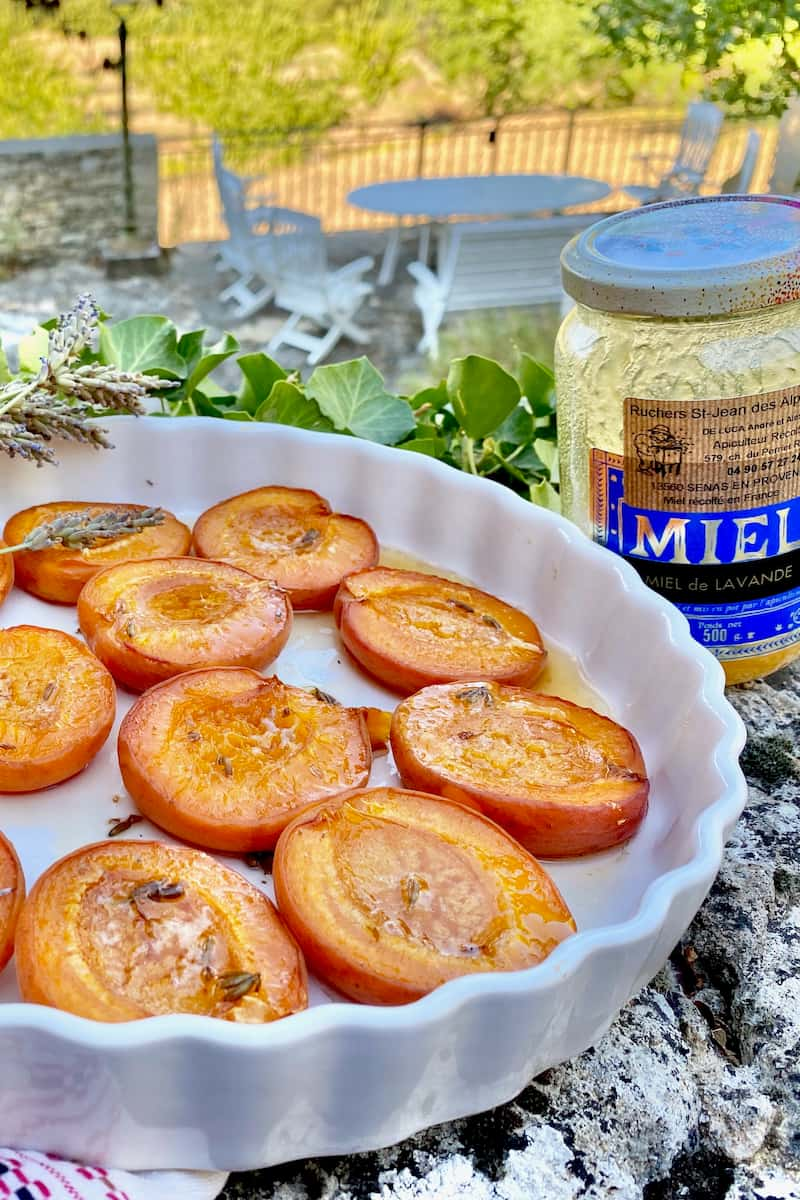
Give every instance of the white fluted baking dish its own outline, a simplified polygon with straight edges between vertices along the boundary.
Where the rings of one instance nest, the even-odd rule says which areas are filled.
[[[0,517],[45,499],[122,500],[161,504],[188,521],[221,498],[268,482],[312,488],[373,525],[382,543],[474,582],[531,613],[548,644],[568,650],[606,710],[636,732],[652,779],[651,808],[638,835],[622,849],[552,866],[552,873],[576,916],[580,931],[533,970],[461,978],[406,1007],[382,1008],[345,1003],[314,985],[310,1010],[268,1026],[244,1027],[195,1016],[174,1016],[109,1026],[18,1002],[12,966],[0,976],[0,1144],[39,1149],[120,1167],[250,1168],[301,1157],[344,1153],[389,1144],[426,1126],[493,1106],[514,1096],[536,1073],[578,1053],[600,1037],[622,1005],[657,972],[702,901],[720,865],[723,844],[744,803],[745,785],[737,763],[744,728],[724,698],[720,665],[691,639],[683,616],[643,586],[632,570],[563,521],[489,482],[457,472],[423,456],[333,435],[207,419],[118,418],[111,423],[116,450],[94,454],[81,447],[63,449],[58,469],[4,462]],[[18,845],[29,883],[57,856],[106,834],[109,819],[133,811],[129,800],[111,803],[120,786],[113,736],[84,773],[56,788],[22,797],[0,796],[0,827]],[[301,617],[274,670],[290,683],[315,683],[349,703],[391,704],[393,699],[346,660],[329,618]],[[27,622],[75,631],[75,609],[45,604],[15,590],[0,611],[3,626]],[[378,759],[373,780],[392,780],[392,763]],[[163,836],[142,822],[126,836]],[[268,888],[260,873],[232,859],[242,872]],[[118,721],[131,699],[120,692]]]

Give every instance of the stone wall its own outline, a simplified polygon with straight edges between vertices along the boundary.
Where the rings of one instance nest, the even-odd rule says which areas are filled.
[[[105,242],[121,237],[125,231],[125,206],[122,137],[118,134],[0,141],[0,264],[28,264],[62,258],[97,259]],[[131,135],[131,142],[137,239],[153,243],[157,241],[158,161],[156,139],[151,135]]]

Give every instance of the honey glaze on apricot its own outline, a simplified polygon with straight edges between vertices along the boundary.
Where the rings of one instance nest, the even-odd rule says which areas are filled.
[[[649,787],[641,752],[632,734],[612,720],[568,701],[522,689],[484,682],[430,686],[402,701],[392,717],[391,746],[403,784],[445,796],[476,807],[510,831],[533,854],[549,857],[578,855],[606,849],[632,837],[646,813]]]
[[[4,835],[0,832],[0,972],[12,956],[17,919],[25,897],[25,882],[20,862],[12,845]]]
[[[407,693],[432,683],[464,679],[485,678],[526,685],[532,682],[542,670],[546,655],[537,626],[526,614],[485,592],[458,582],[419,572],[380,567],[347,576],[336,597],[334,613],[344,644],[353,657],[371,674],[396,690]]]
[[[227,564],[185,557],[119,564],[102,570],[85,585],[78,599],[78,619],[89,645],[120,683],[134,690],[142,690],[178,673],[207,666],[235,666],[262,668],[275,659],[289,638],[292,609],[283,590]]]
[[[272,486],[252,490],[224,501],[203,513],[196,523],[193,532],[193,544],[198,555],[233,564],[259,577],[273,580],[288,592],[294,607],[301,609],[330,609],[341,579],[349,572],[374,565],[378,560],[378,544],[372,529],[361,519],[333,512],[327,501],[313,491]]]
[[[14,553],[16,583],[22,589],[45,600],[74,605],[84,584],[101,569],[113,563],[187,554],[191,541],[191,531],[172,514],[165,511],[163,522],[113,539],[99,541],[93,546],[82,548],[58,546],[36,551],[18,551]],[[76,501],[58,501],[34,506],[14,514],[6,523],[4,537],[7,545],[19,545],[34,529],[69,513],[80,513],[88,516],[106,512],[139,512],[145,510],[145,505],[122,503],[91,503]]]
[[[449,979],[482,971],[523,969],[539,962],[575,930],[574,920],[552,881],[529,854],[493,822],[458,804],[416,792],[378,787],[318,805],[302,814],[280,835],[273,868],[278,907],[301,945],[310,967],[327,982],[354,1000],[381,1004],[404,1003],[419,998]]]
[[[306,971],[300,951],[269,900],[234,870],[220,865],[200,851],[170,847],[154,842],[106,842],[82,848],[55,863],[35,884],[19,918],[15,965],[23,999],[103,1021],[122,1021],[169,1013],[195,1013],[243,1023],[266,1023],[307,1007]]]
[[[323,693],[290,686],[247,669],[221,668],[183,674],[148,691],[129,711],[121,725],[118,746],[121,774],[128,791],[144,814],[170,833],[208,848],[231,851],[271,850],[284,827],[303,806],[367,783],[372,759],[369,735],[362,710],[340,707]]]
[[[18,626],[0,631],[0,792],[30,792],[63,781],[81,770],[101,748],[111,729],[115,715],[116,695],[112,676],[82,642],[64,632],[32,626]]]

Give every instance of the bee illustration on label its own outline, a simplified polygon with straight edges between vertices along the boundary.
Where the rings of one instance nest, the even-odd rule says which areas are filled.
[[[689,442],[675,435],[666,424],[658,424],[638,433],[632,438],[638,459],[638,473],[663,477],[669,476],[680,477],[685,451],[691,446]]]

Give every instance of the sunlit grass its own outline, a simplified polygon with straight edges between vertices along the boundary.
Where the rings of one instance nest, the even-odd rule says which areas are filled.
[[[552,366],[554,341],[561,320],[557,304],[531,308],[518,308],[487,310],[449,316],[439,332],[439,352],[436,358],[423,362],[404,373],[400,381],[401,391],[412,392],[445,375],[450,361],[454,358],[470,354],[491,357],[512,373],[517,367],[519,353],[523,351]]]

